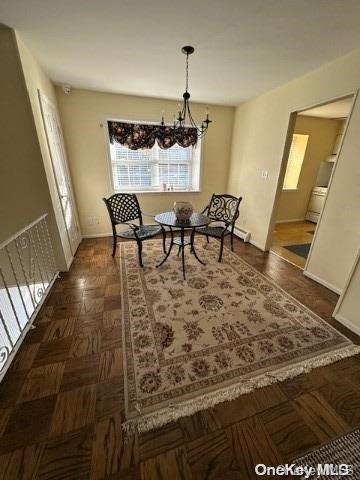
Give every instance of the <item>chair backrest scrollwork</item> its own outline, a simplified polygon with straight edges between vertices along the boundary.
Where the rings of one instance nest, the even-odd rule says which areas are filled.
[[[227,224],[233,224],[237,219],[239,215],[239,207],[242,197],[237,197],[227,194],[213,194],[207,211],[207,215],[211,220],[216,221],[221,221]]]

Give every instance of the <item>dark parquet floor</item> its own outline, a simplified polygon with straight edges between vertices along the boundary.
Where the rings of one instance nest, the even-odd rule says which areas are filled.
[[[153,432],[134,436],[125,443],[120,426],[124,417],[121,321],[120,280],[117,263],[111,257],[111,238],[83,240],[70,271],[61,275],[36,320],[34,329],[29,332],[0,387],[0,480],[53,480],[112,479],[130,480],[255,479],[254,465],[258,463],[273,465],[286,462],[324,443],[360,426],[360,360],[357,356],[268,387],[178,421]],[[357,338],[330,318],[338,296],[302,275],[302,271],[272,254],[265,253],[236,239],[236,252],[257,269],[270,277],[291,294],[355,341]]]

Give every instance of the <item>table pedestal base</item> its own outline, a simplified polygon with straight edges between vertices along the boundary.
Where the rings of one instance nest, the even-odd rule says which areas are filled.
[[[182,264],[183,276],[184,280],[186,279],[185,274],[185,247],[189,245],[190,247],[190,252],[194,255],[198,262],[202,264],[202,265],[206,265],[198,256],[195,249],[194,242],[195,232],[195,228],[192,229],[191,233],[189,238],[185,238],[185,228],[180,228],[180,238],[174,238],[174,232],[170,226],[171,240],[169,248],[163,260],[156,266],[157,268],[164,264],[168,258],[171,252],[173,245],[177,245],[179,247],[178,254],[179,256],[181,253],[182,260]]]

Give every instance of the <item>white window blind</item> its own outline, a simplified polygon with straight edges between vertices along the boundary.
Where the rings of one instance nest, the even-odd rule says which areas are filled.
[[[151,149],[146,149],[132,150],[118,143],[110,144],[110,155],[112,178],[114,191],[162,191],[167,189],[176,190],[193,190],[198,188],[199,180],[199,168],[196,164],[199,162],[200,156],[199,152],[200,146],[200,140],[197,147],[191,147],[184,148],[176,144],[172,147],[168,149],[161,149],[156,142]]]

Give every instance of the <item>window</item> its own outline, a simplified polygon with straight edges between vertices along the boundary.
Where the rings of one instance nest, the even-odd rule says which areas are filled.
[[[156,142],[151,149],[143,149],[133,150],[119,143],[109,143],[113,191],[162,191],[166,190],[187,191],[195,191],[199,190],[200,169],[200,154],[201,144],[199,139],[196,147],[191,147],[184,148],[176,144],[170,148],[166,149],[161,149]]]
[[[294,134],[293,136],[289,154],[287,166],[283,186],[283,190],[296,190],[298,186],[299,179],[307,145],[309,136],[300,134]]]

